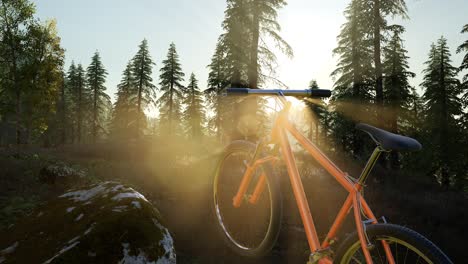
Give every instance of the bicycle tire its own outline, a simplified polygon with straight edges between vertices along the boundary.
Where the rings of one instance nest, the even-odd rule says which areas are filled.
[[[366,232],[369,239],[373,244],[374,248],[370,250],[373,260],[375,259],[374,263],[387,263],[380,240],[388,241],[394,258],[396,263],[401,263],[397,261],[403,257],[405,263],[420,263],[419,260],[422,259],[425,263],[444,264],[448,264],[452,263],[450,259],[434,244],[429,240],[415,231],[408,228],[392,224],[374,224],[366,227]],[[334,259],[334,263],[344,264],[353,263],[359,263],[359,259],[363,260],[363,255],[358,256],[357,252],[361,250],[358,234],[354,232],[343,241],[339,246]],[[400,253],[398,253],[398,244],[408,248],[404,255],[400,247]],[[408,252],[411,258],[413,255],[413,261],[408,260]],[[382,255],[384,259],[382,262]],[[417,261],[414,260],[417,257]]]
[[[267,185],[270,201],[270,218],[264,238],[254,247],[247,247],[243,246],[235,240],[225,224],[221,211],[218,199],[222,194],[218,194],[217,185],[222,175],[223,168],[228,157],[236,153],[247,153],[251,156],[254,152],[256,147],[254,143],[247,141],[240,140],[234,141],[225,148],[217,165],[216,171],[212,182],[213,198],[212,208],[214,217],[216,218],[218,230],[229,248],[239,255],[250,257],[259,257],[269,253],[277,240],[281,226],[282,212],[282,202],[280,188],[278,181],[278,175],[269,161],[261,166],[266,175]],[[250,185],[255,185],[256,181],[252,181]],[[233,197],[236,193],[231,193],[229,197]],[[245,200],[242,205],[247,206]],[[236,191],[239,185],[236,184]]]

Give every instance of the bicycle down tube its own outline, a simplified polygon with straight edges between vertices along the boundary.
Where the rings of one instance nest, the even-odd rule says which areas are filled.
[[[279,115],[272,131],[272,137],[275,143],[279,144],[281,150],[281,154],[285,163],[289,176],[295,198],[305,230],[312,258],[317,254],[317,259],[311,260],[321,264],[333,262],[330,258],[317,253],[327,250],[349,212],[352,207],[355,214],[353,214],[361,246],[363,252],[367,263],[373,263],[368,247],[370,246],[369,242],[365,233],[364,224],[361,217],[361,211],[363,211],[366,217],[373,220],[372,223],[377,223],[376,218],[365,200],[360,193],[362,186],[359,182],[355,183],[348,178],[346,173],[342,171],[308,139],[299,132],[289,121],[287,117],[288,105]],[[347,190],[349,194],[337,215],[324,241],[320,244],[315,226],[307,199],[291,147],[288,138],[287,133],[293,136],[306,151]],[[256,168],[266,162],[271,162],[277,158],[270,156],[256,160],[252,160],[251,164],[247,165],[247,169],[242,179],[240,187],[233,200],[234,207],[239,207]],[[256,184],[254,193],[247,202],[255,203],[266,185],[265,175],[261,176]],[[382,241],[389,263],[394,263],[393,257],[387,242]]]

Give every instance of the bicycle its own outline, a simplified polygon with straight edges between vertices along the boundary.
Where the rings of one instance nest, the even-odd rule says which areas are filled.
[[[226,89],[226,95],[275,96],[282,107],[275,120],[269,141],[261,140],[256,144],[241,140],[234,141],[225,148],[217,167],[213,182],[214,199],[213,208],[222,236],[232,250],[240,255],[253,257],[264,255],[270,251],[278,238],[282,215],[282,203],[276,166],[281,157],[286,166],[305,232],[310,251],[308,264],[345,263],[438,263],[452,263],[448,257],[435,245],[422,235],[408,228],[384,222],[379,222],[362,195],[366,180],[381,154],[390,151],[418,151],[423,147],[417,140],[390,132],[365,124],[358,124],[357,128],[367,133],[377,145],[359,177],[355,179],[340,169],[312,142],[299,132],[287,118],[291,105],[285,96],[321,98],[331,96],[331,91],[322,89],[298,90],[275,90],[239,88]],[[287,137],[288,132],[324,169],[336,179],[341,186],[349,193],[324,240],[320,243],[290,143]],[[336,253],[331,246],[337,241],[336,236],[346,216],[350,213],[352,208],[356,231],[337,246]]]

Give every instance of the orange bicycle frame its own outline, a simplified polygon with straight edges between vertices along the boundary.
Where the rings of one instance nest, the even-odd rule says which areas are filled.
[[[365,233],[365,227],[361,215],[362,211],[367,218],[372,219],[372,224],[378,223],[376,218],[365,200],[361,195],[361,190],[363,186],[361,181],[355,182],[350,179],[346,173],[342,171],[314,144],[297,130],[288,120],[287,115],[290,106],[288,102],[285,108],[280,112],[278,117],[275,122],[272,132],[272,139],[274,143],[279,145],[283,159],[285,163],[305,231],[309,247],[312,253],[311,258],[311,263],[332,263],[331,257],[321,253],[326,251],[329,247],[331,242],[336,236],[346,217],[352,208],[357,231],[363,253],[368,264],[373,263],[371,257],[368,247],[370,246]],[[290,144],[287,133],[294,137],[301,146],[329,173],[333,176],[344,189],[349,193],[343,205],[339,211],[324,241],[320,243],[308,202]],[[262,164],[266,162],[270,162],[278,158],[269,156],[259,159],[254,158],[247,168],[242,179],[241,184],[233,200],[233,206],[239,207],[252,178],[253,172]],[[266,183],[266,178],[263,173],[257,182],[253,193],[248,202],[255,204],[265,187]],[[366,166],[360,178],[365,178],[374,164],[380,153],[377,148],[371,160]],[[388,244],[386,242],[382,242],[389,263],[394,263],[393,257]]]

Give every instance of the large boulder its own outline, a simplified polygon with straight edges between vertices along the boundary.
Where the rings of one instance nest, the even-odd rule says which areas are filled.
[[[69,191],[50,202],[16,224],[3,231],[0,237],[0,263],[158,263],[175,263],[175,252],[171,235],[161,223],[159,213],[143,195],[130,188],[115,182],[105,182],[84,188]]]

